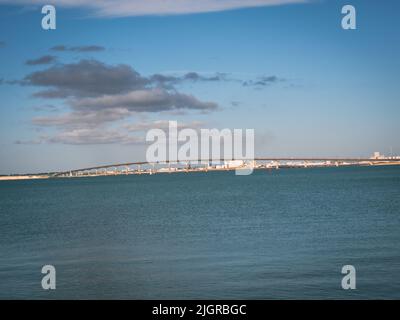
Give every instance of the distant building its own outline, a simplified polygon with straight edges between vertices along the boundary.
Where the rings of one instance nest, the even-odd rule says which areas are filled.
[[[380,152],[374,152],[372,157],[370,158],[375,159],[385,159],[385,156],[380,154]]]
[[[244,165],[244,161],[242,160],[233,160],[229,161],[225,161],[224,166],[225,164],[225,168],[234,168],[243,167]]]

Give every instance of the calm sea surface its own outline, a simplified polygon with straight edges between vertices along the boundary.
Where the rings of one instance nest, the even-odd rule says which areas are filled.
[[[400,166],[382,167],[327,168],[315,169],[285,169],[269,171],[257,171],[250,176],[235,176],[233,172],[191,173],[25,181],[0,181],[0,299],[26,298],[133,298],[144,299],[207,298],[211,299],[328,298],[346,299],[359,298],[400,298]],[[55,265],[57,273],[57,290],[45,291],[41,288],[41,267],[47,264]],[[350,264],[357,269],[357,290],[345,290],[341,288],[341,267]]]

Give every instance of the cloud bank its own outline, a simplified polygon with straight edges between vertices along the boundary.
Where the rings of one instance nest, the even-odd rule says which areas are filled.
[[[53,66],[47,69],[35,72],[28,75],[24,78],[23,83],[29,85],[50,88],[45,90],[39,91],[36,95],[40,97],[51,98],[82,97],[122,93],[130,90],[143,89],[150,81],[143,77],[130,66],[122,64],[114,66],[103,63],[96,60],[82,60],[77,63],[63,64]]]
[[[55,143],[74,144],[143,143],[143,139],[139,139],[137,132],[132,126],[128,127],[124,126],[122,122],[140,113],[150,113],[178,111],[184,110],[188,111],[209,112],[218,109],[218,105],[214,102],[203,101],[190,94],[179,92],[174,85],[187,81],[213,81],[222,80],[221,75],[209,76],[204,76],[194,72],[190,72],[180,76],[151,75],[147,77],[140,74],[130,66],[125,64],[111,65],[95,60],[89,60],[83,59],[76,63],[56,64],[41,70],[30,73],[17,83],[24,86],[30,86],[40,88],[33,96],[48,99],[61,99],[68,108],[61,113],[54,114],[54,108],[36,108],[40,111],[53,113],[32,118],[32,125],[41,128],[52,128],[56,131],[51,135],[24,142],[20,141],[15,143]],[[42,57],[26,62],[31,65],[42,64],[48,62],[48,58]],[[147,125],[161,125],[155,122]]]
[[[181,85],[187,83],[212,83],[232,81],[240,85],[258,87],[271,85],[284,80],[276,76],[262,76],[252,79],[244,80],[231,78],[230,74],[221,73],[205,74],[192,71],[186,72],[179,75],[171,75],[158,73],[146,76],[142,75],[129,65],[125,64],[110,65],[93,59],[83,59],[77,62],[69,63],[59,63],[48,66],[43,69],[29,73],[23,79],[14,81],[15,84],[39,88],[32,96],[48,100],[56,99],[61,101],[64,107],[59,109],[52,104],[44,104],[34,110],[46,114],[32,118],[32,124],[39,129],[51,128],[52,134],[32,141],[46,143],[85,144],[128,143],[143,143],[137,136],[138,128],[145,128],[136,124],[127,127],[125,122],[141,114],[149,115],[162,112],[175,113],[193,112],[198,113],[209,113],[219,109],[219,105],[215,102],[202,100],[191,94],[181,92]],[[44,56],[37,59],[27,60],[26,65],[40,65],[50,63],[55,59],[51,56]],[[154,127],[161,126],[162,122],[153,122]]]

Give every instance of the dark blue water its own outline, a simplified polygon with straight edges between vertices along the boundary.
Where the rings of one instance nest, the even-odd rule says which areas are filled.
[[[285,169],[270,171],[256,171],[252,176],[235,176],[233,172],[190,173],[23,181],[0,181],[0,298],[135,298],[144,299],[207,298],[211,299],[324,298],[350,299],[355,298],[400,298],[400,167],[374,167],[303,169]],[[41,267],[47,264],[55,265],[57,272],[57,290],[45,292],[41,287]],[[341,285],[341,267],[348,264],[355,265],[357,290],[342,290]]]

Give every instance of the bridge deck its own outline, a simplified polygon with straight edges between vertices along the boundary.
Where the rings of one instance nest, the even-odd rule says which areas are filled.
[[[218,162],[231,161],[226,159],[200,159],[196,160],[192,160],[180,161],[172,160],[174,161],[150,162],[145,161],[135,162],[121,163],[97,166],[58,172],[53,175],[57,176],[86,171],[90,171],[111,168],[147,165],[165,164],[200,163]],[[332,158],[320,157],[316,158],[308,157],[301,158],[297,157],[272,157],[270,158],[239,159],[236,160],[253,161],[271,161],[275,162],[286,161],[296,161],[311,162],[315,161],[348,162],[367,162],[374,163],[395,162],[399,162],[400,164],[400,159],[386,159],[354,158],[349,157],[345,158]]]

